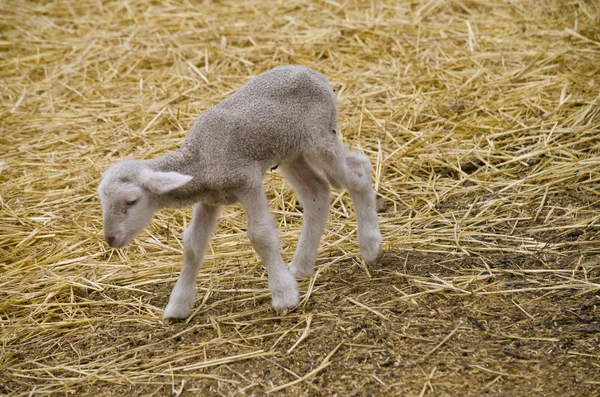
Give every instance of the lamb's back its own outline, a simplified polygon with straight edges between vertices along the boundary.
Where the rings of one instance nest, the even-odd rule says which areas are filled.
[[[254,78],[229,98],[203,113],[188,136],[186,143],[200,147],[204,154],[214,156],[216,160],[221,161],[225,158],[232,162],[257,161],[265,164],[272,163],[302,150],[303,146],[312,143],[311,134],[331,133],[335,127],[337,112],[335,95],[328,82],[320,73],[308,68],[297,66],[285,66],[275,68]]]

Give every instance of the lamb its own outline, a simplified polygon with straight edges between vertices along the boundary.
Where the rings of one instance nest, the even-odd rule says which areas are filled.
[[[330,185],[347,189],[354,204],[358,225],[358,240],[363,260],[367,263],[375,263],[380,259],[382,242],[375,206],[376,196],[371,183],[371,166],[368,156],[351,151],[340,143],[338,134],[336,95],[325,78],[315,70],[298,66],[282,66],[260,74],[227,99],[200,115],[180,148],[163,156],[149,160],[123,160],[112,165],[103,173],[98,192],[103,210],[104,236],[110,247],[122,248],[144,229],[156,211],[162,208],[194,205],[191,223],[183,233],[184,249],[182,269],[164,312],[164,320],[184,319],[189,316],[196,292],[196,277],[222,205],[241,204],[247,216],[249,240],[266,268],[273,307],[278,311],[285,311],[293,308],[300,302],[296,278],[311,276],[317,256],[317,249],[328,217]],[[288,270],[279,251],[279,240],[275,223],[270,213],[263,185],[263,175],[276,164],[303,206],[304,218],[298,245]]]

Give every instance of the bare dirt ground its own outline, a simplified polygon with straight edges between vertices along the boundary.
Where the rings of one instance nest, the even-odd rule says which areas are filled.
[[[0,1],[0,395],[241,396],[600,396],[600,9],[597,1],[478,1],[474,0],[392,1],[218,1],[38,2]],[[238,205],[225,210],[198,278],[198,295],[190,319],[166,325],[160,320],[182,260],[181,234],[189,219],[190,209],[161,211],[144,234],[123,250],[110,250],[102,240],[101,208],[95,191],[102,171],[111,163],[125,157],[150,158],[179,147],[198,114],[227,97],[254,76],[277,65],[293,63],[316,68],[330,80],[338,95],[343,143],[371,156],[385,255],[378,265],[367,267],[360,261],[352,203],[345,192],[333,191],[331,214],[320,250],[316,274],[301,283],[302,304],[290,313],[277,314],[271,309],[266,274],[245,234],[245,216]],[[276,170],[266,175],[265,185],[279,226],[284,259],[291,260],[300,229],[302,209]]]

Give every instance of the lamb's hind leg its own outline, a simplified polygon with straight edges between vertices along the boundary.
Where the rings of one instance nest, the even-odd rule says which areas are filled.
[[[350,151],[339,142],[335,142],[335,146],[316,154],[315,159],[330,179],[338,182],[347,189],[354,204],[358,227],[358,240],[363,260],[367,263],[376,263],[381,257],[381,248],[382,240],[377,219],[376,206],[376,195],[372,187],[371,178],[371,165],[369,159],[366,155]]]
[[[244,196],[239,198],[247,215],[248,221],[248,236],[254,248],[258,254],[267,270],[269,288],[272,294],[272,306],[278,311],[291,309],[299,303],[299,294],[297,288],[297,282],[284,263],[279,250],[279,240],[275,223],[270,213],[267,200],[261,183],[246,192]]]
[[[329,184],[313,168],[301,154],[300,156],[291,162],[280,166],[282,173],[294,190],[298,199],[304,210],[304,216],[301,233],[293,259],[290,266],[291,273],[298,277],[308,277],[314,270],[314,264],[316,260],[318,247],[327,219],[329,211]]]
[[[169,302],[164,312],[163,319],[183,319],[189,316],[196,292],[196,280],[198,271],[208,245],[210,236],[216,224],[219,207],[199,203],[195,205],[190,226],[183,232],[184,250],[184,258],[181,272],[177,282],[170,296]]]

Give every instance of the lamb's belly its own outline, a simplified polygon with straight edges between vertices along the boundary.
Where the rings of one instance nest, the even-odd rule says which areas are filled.
[[[202,203],[210,205],[230,205],[236,203],[238,199],[234,192],[227,190],[206,190],[201,193],[199,198]]]

